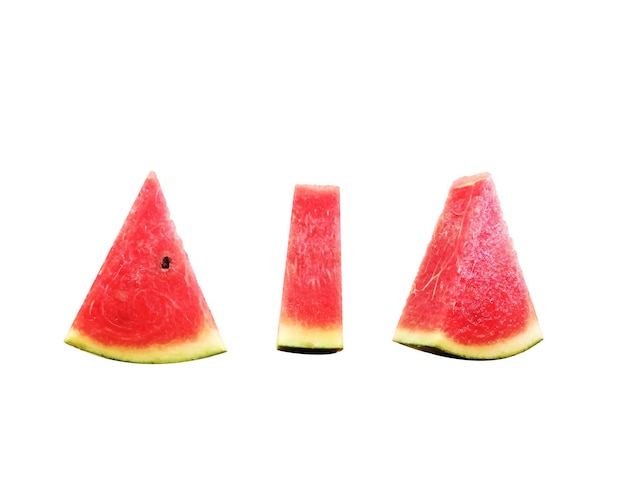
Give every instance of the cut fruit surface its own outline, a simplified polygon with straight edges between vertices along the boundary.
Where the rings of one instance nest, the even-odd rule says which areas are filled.
[[[160,184],[154,172],[150,172],[81,307],[65,339],[66,343],[91,353],[117,360],[142,363],[162,363],[179,362],[207,357],[227,351],[218,330],[169,213]]]
[[[277,346],[278,350],[308,353],[331,353],[343,350],[340,208],[339,188],[334,186],[295,185],[294,193],[279,324]]]
[[[408,297],[393,338],[396,342],[427,351],[472,359],[494,359],[508,357],[524,351],[541,341],[543,337],[531,299],[505,222],[492,178],[487,172],[458,179],[452,184],[444,207]]]

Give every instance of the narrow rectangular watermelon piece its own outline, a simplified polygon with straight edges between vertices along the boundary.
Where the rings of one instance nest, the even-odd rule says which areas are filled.
[[[178,362],[202,358],[225,352],[225,347],[172,220],[159,182],[154,172],[150,172],[90,289],[65,339],[68,344],[97,355],[122,361],[142,363],[161,363]]]
[[[543,339],[534,308],[503,216],[493,180],[487,172],[457,179],[451,187],[444,207],[409,294],[393,338],[396,342],[427,351],[470,359],[494,359],[508,357],[527,350]]]
[[[278,350],[303,353],[332,353],[343,350],[341,249],[340,224],[340,192],[337,186],[295,185],[286,261],[277,345]]]

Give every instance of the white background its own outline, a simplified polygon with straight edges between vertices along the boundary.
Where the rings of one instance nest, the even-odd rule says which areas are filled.
[[[626,16],[619,1],[434,2],[314,1],[126,2],[3,2],[0,11],[0,191],[2,271],[0,278],[0,446],[2,499],[269,499],[284,500],[385,499],[624,499],[624,298],[624,204],[620,174],[626,163]],[[482,171],[491,171],[546,340],[523,354],[501,361],[475,362],[443,358],[412,350],[390,340],[452,180]],[[64,344],[64,337],[149,170],[157,173],[177,227],[229,352],[206,360],[160,366],[126,364],[93,356]],[[293,186],[297,183],[335,184],[341,186],[345,351],[329,356],[305,356],[274,350]]]

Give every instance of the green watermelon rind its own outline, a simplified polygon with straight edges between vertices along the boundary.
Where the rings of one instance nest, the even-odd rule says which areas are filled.
[[[524,330],[506,339],[490,344],[464,344],[456,342],[441,330],[428,330],[397,328],[393,338],[394,342],[420,350],[453,357],[474,360],[493,360],[507,358],[526,351],[543,340],[543,336],[537,320],[531,320]]]
[[[71,328],[64,341],[70,345],[95,355],[114,360],[126,362],[149,364],[159,364],[183,362],[207,358],[227,351],[217,329],[208,326],[197,335],[195,340],[189,340],[163,345],[153,345],[149,347],[140,348],[112,345],[105,345],[94,340],[75,328]]]
[[[343,330],[342,326],[324,328],[318,327],[307,327],[293,323],[289,323],[282,321],[279,326],[277,349],[281,351],[300,353],[335,353],[343,350]]]

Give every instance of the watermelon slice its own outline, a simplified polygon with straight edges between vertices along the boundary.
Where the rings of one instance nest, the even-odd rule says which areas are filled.
[[[169,211],[158,180],[154,172],[150,171],[127,217],[77,315],[65,340],[70,345],[104,357],[123,361],[145,363],[160,363],[179,362],[207,357],[226,351],[217,327],[197,281],[182,243],[169,216]]]
[[[444,208],[414,282],[393,338],[396,342],[427,351],[470,359],[495,359],[507,357],[523,352],[543,339],[534,308],[503,217],[493,181],[488,172],[456,180],[452,185]]]
[[[340,215],[339,188],[334,186],[295,185],[283,288],[277,346],[278,350],[305,353],[333,353],[343,349]]]

